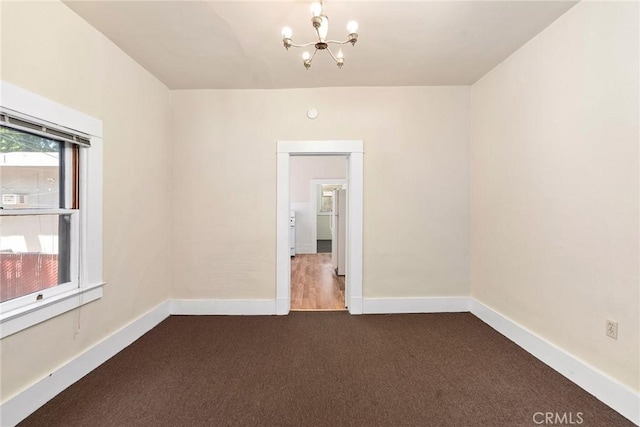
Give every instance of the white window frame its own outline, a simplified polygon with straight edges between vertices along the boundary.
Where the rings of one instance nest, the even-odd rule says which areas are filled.
[[[79,153],[80,170],[79,174],[81,206],[79,210],[37,210],[37,214],[51,214],[56,211],[60,214],[71,214],[72,222],[72,239],[78,239],[71,247],[72,275],[78,278],[77,282],[41,291],[42,299],[24,303],[23,296],[0,304],[0,339],[101,298],[103,293],[102,264],[102,161],[103,157],[102,138],[102,121],[52,101],[4,81],[0,81],[0,106],[36,120],[48,122],[57,126],[77,131],[90,136],[91,148],[80,148]],[[23,215],[32,211],[24,209],[18,214]]]

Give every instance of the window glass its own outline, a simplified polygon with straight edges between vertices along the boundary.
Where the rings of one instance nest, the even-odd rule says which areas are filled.
[[[319,212],[331,212],[333,208],[333,191],[342,188],[342,184],[321,184],[321,202],[319,208]]]
[[[44,138],[24,132],[0,126],[0,202],[3,209],[65,208],[70,206],[67,201],[72,195],[66,193],[65,178],[68,173],[66,164],[69,160],[65,148],[65,143]]]
[[[24,216],[0,216],[0,271],[1,275],[0,286],[0,303],[5,301],[56,286],[70,281],[70,250],[69,239],[65,237],[61,239],[61,234],[68,237],[70,227],[71,215],[26,215]]]
[[[0,247],[0,303],[64,284],[74,282],[71,272],[72,216],[77,213],[78,163],[77,146],[65,142],[48,139],[19,130],[1,126],[0,131]]]

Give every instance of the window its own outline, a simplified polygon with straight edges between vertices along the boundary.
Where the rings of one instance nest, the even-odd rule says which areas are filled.
[[[0,82],[4,102],[0,109],[0,326],[0,336],[5,337],[47,319],[100,298],[102,294],[102,160],[101,139],[102,125],[100,121],[4,82]]]
[[[76,262],[79,244],[78,233],[79,145],[64,141],[44,137],[0,123],[0,207],[2,211],[0,218],[0,301],[6,307],[17,307],[49,295],[78,287],[78,266]]]
[[[321,189],[320,196],[321,198],[319,206],[319,212],[323,213],[326,212],[331,212],[333,209],[333,192],[338,189],[342,188],[342,184],[334,185],[336,184],[321,184]]]

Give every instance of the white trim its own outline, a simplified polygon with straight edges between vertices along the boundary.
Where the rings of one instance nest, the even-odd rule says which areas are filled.
[[[50,209],[49,208],[35,209],[31,208],[23,209],[16,208],[16,209],[7,208],[0,210],[0,216],[27,216],[50,215],[72,215],[77,213],[79,211],[76,209],[62,209],[58,208]]]
[[[409,313],[434,313],[457,312],[469,312],[470,308],[470,301],[468,297],[408,297],[406,298],[365,298],[363,301],[363,313],[368,314]]]
[[[317,252],[317,243],[314,245],[310,243],[308,243],[300,244],[296,243],[295,252],[296,255],[301,254],[316,254]]]
[[[349,302],[348,311],[352,314],[364,314],[363,309],[363,298],[360,296],[348,295],[350,296],[345,296]],[[348,288],[345,287],[345,291],[349,292],[348,291]]]
[[[246,300],[230,299],[196,300],[171,300],[170,311],[172,315],[276,315],[276,302],[272,299],[250,299]]]
[[[94,136],[91,140],[91,148],[80,148],[81,176],[87,176],[88,182],[80,182],[80,196],[84,203],[80,210],[81,218],[81,243],[80,268],[83,275],[81,279],[81,286],[93,283],[103,282],[103,157],[103,139]]]
[[[632,390],[606,374],[591,366],[551,343],[526,328],[478,301],[471,298],[471,313],[514,342],[541,361],[549,366],[570,380],[637,425],[640,425],[640,394]]]
[[[0,418],[4,427],[17,424],[58,394],[128,346],[169,316],[170,301],[166,301],[109,336],[103,340],[41,380],[5,402],[0,407]]]
[[[289,223],[290,215],[290,159],[288,153],[277,153],[277,169],[276,234],[276,311],[277,315],[285,315],[289,313],[290,307],[290,227]]]
[[[348,155],[352,153],[363,153],[363,144],[362,140],[329,140],[325,141],[277,141],[277,153],[284,153],[294,155],[328,154],[343,155]]]
[[[5,81],[0,81],[0,105],[11,110],[63,127],[78,131],[82,133],[101,138],[103,134],[103,128],[102,121],[31,92]]]
[[[279,315],[286,315],[289,313],[290,309],[290,301],[289,296],[285,297],[287,298],[283,297],[276,298],[276,314]]]
[[[348,231],[346,255],[346,299],[349,312],[353,314],[362,314],[362,302],[363,200],[363,140],[357,140],[335,141],[277,141],[276,244],[276,310],[278,315],[285,315],[289,313],[290,307],[290,254],[289,250],[290,180],[290,155],[301,155],[328,154],[346,156],[348,160],[347,225]]]
[[[0,338],[4,338],[32,326],[96,300],[102,297],[104,283],[99,283],[83,288],[79,288],[43,299],[2,314],[2,318],[0,321]]]
[[[363,195],[363,154],[361,150],[352,152],[348,159],[347,224],[346,257],[345,298],[350,314],[363,314],[363,308]]]

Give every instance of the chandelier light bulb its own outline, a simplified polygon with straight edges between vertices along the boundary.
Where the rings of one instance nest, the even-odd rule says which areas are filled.
[[[304,61],[306,61],[310,59],[310,53],[306,51],[304,53],[303,51],[302,57]]]
[[[313,17],[316,17],[322,15],[322,6],[321,4],[316,2],[317,3],[312,3],[311,8],[311,13]]]
[[[358,29],[358,24],[356,21],[352,20],[353,21],[349,21],[347,25],[347,29],[349,33],[356,33]]]
[[[321,24],[319,28],[317,29],[319,38],[320,38],[320,41],[325,41],[327,38],[329,26],[328,18],[324,16],[323,16],[319,19],[321,19]]]
[[[282,37],[290,39],[292,36],[292,29],[289,27],[284,27],[282,30]]]
[[[337,65],[340,70],[344,64],[343,52],[340,48],[335,58],[336,64]]]

